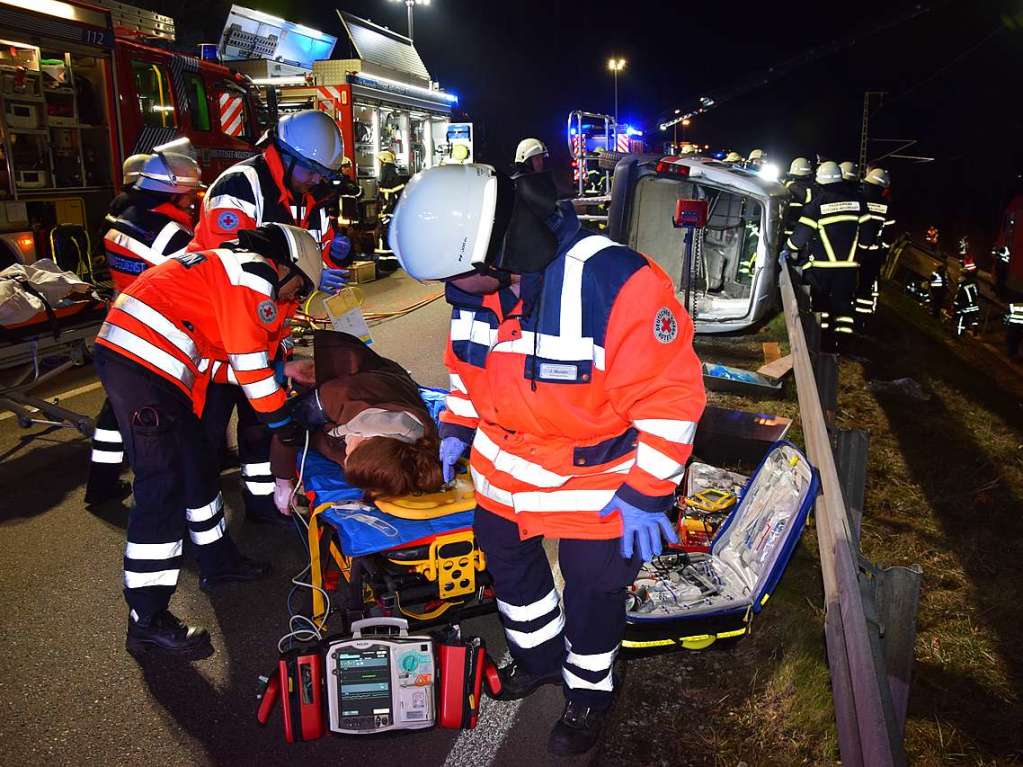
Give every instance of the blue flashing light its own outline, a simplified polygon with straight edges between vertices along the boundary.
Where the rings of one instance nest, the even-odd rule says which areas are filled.
[[[636,136],[640,137],[643,136],[643,132],[633,127],[634,126],[626,125],[625,130],[626,135],[631,136]]]
[[[573,136],[577,135],[577,131],[575,128],[571,128],[568,135]]]

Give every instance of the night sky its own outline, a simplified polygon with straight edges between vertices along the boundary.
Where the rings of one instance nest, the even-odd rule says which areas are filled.
[[[936,223],[946,246],[961,233],[969,233],[977,256],[993,234],[1006,201],[1019,186],[1023,164],[1023,65],[1023,1],[899,3],[870,0],[839,4],[810,3],[564,2],[553,0],[434,0],[416,11],[415,42],[433,78],[457,96],[483,135],[479,158],[505,168],[520,137],[534,135],[548,143],[555,164],[567,169],[566,119],[570,110],[612,111],[611,76],[606,67],[608,56],[622,56],[629,62],[619,81],[619,115],[658,138],[657,119],[694,105],[698,96],[726,94],[760,74],[816,47],[852,36],[856,42],[722,103],[687,129],[686,138],[746,154],[757,146],[785,165],[796,155],[857,159],[864,90],[887,90],[886,104],[871,117],[872,137],[919,140],[906,154],[935,157],[934,163],[889,160],[896,216],[913,232]],[[176,17],[181,44],[218,39],[230,3],[219,0],[135,0]],[[249,0],[253,7],[339,35],[335,58],[347,55],[347,42],[331,5],[285,0]],[[351,0],[338,6],[405,34],[404,2]],[[928,11],[882,31],[874,31],[884,21],[918,5]],[[872,141],[867,156],[874,159],[895,145]]]

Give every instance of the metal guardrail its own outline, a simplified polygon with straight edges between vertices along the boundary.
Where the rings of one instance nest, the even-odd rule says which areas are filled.
[[[789,269],[782,268],[780,286],[784,316],[790,343],[798,400],[808,457],[820,472],[822,493],[817,502],[815,514],[825,597],[825,632],[841,759],[844,767],[893,767],[906,763],[901,741],[902,728],[894,711],[883,657],[879,659],[878,619],[868,620],[868,613],[875,616],[874,606],[866,603],[862,592],[856,538],[851,529],[812,362]]]

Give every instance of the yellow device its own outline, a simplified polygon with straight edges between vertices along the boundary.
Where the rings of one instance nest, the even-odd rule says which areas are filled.
[[[376,499],[374,503],[383,512],[401,518],[415,520],[428,519],[470,510],[476,507],[474,488],[471,477],[467,474],[458,474],[450,486],[435,493]]]
[[[733,492],[710,488],[685,498],[685,506],[701,511],[711,513],[725,511],[736,503],[737,497]]]

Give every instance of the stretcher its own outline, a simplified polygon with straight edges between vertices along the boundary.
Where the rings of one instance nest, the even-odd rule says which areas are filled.
[[[452,609],[462,618],[495,609],[484,554],[476,546],[472,525],[476,503],[469,475],[461,473],[451,487],[441,493],[365,502],[359,489],[346,482],[341,466],[310,449],[301,467],[303,488],[311,504],[308,532],[313,620],[322,619],[329,606],[322,591],[342,593],[348,612],[405,618],[413,625],[426,625],[450,618]],[[445,392],[421,387],[421,393],[435,419],[442,410]]]
[[[31,395],[31,390],[59,375],[74,366],[82,366],[88,361],[94,341],[108,310],[108,303],[93,296],[67,301],[39,313],[27,321],[0,327],[0,375],[4,376],[0,388],[0,410],[14,413],[20,426],[25,429],[37,424],[75,428],[87,437],[93,433],[92,418]]]

